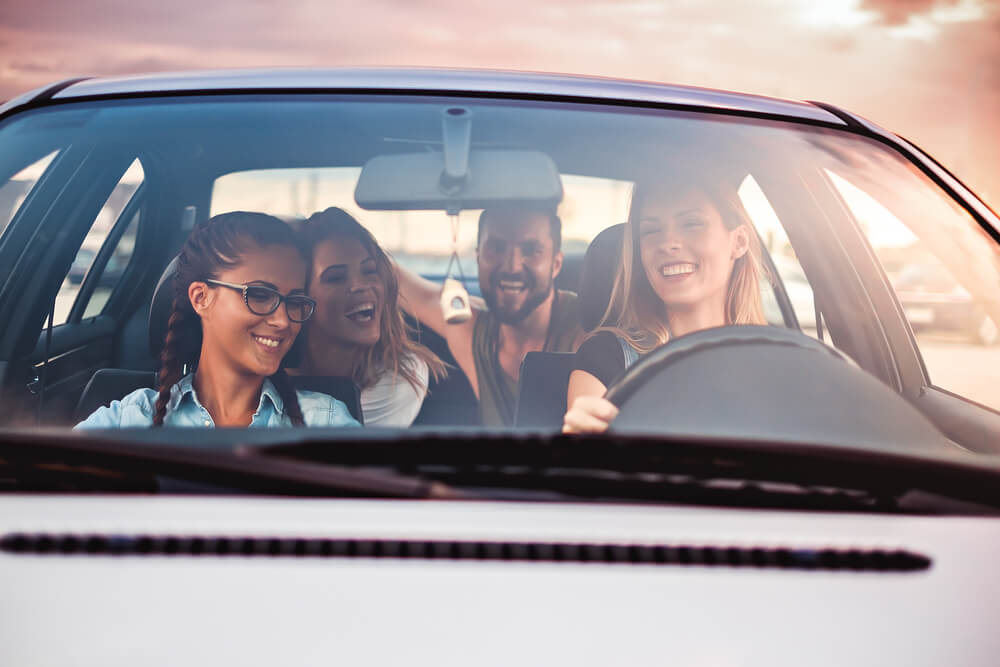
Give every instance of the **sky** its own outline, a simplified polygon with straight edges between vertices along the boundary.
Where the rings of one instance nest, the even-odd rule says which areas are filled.
[[[1000,211],[1000,0],[512,0],[480,2],[472,0],[155,0],[0,0],[0,100],[67,77],[214,68],[292,66],[417,66],[477,67],[588,74],[703,86],[796,99],[827,101],[858,113],[911,140],[935,156],[995,208]]]

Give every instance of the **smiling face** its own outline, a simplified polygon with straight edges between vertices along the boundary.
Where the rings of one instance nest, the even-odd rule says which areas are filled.
[[[748,249],[748,229],[742,224],[731,230],[727,228],[718,210],[701,190],[690,189],[677,196],[661,192],[651,192],[640,205],[638,220],[639,246],[644,272],[655,294],[672,311],[706,308],[725,316],[727,291],[734,264]]]
[[[201,363],[218,361],[228,365],[239,375],[266,377],[274,374],[300,331],[301,325],[290,320],[283,302],[271,315],[257,316],[249,310],[240,292],[226,287],[210,286],[202,282],[194,282],[189,286],[188,293],[192,306],[201,318],[203,334]],[[282,295],[305,293],[305,264],[300,254],[293,248],[278,246],[263,248],[251,245],[240,255],[240,263],[235,267],[219,271],[216,280],[237,284],[262,285],[275,289]]]
[[[518,324],[538,308],[552,292],[554,281],[562,265],[562,253],[555,251],[549,216],[538,212],[514,210],[487,211],[482,229],[477,256],[481,292],[489,308],[503,323]]]
[[[314,247],[312,272],[310,282],[310,294],[318,303],[310,324],[310,336],[318,336],[330,343],[349,347],[374,345],[380,337],[385,288],[384,282],[378,272],[376,261],[369,249],[357,238],[339,237],[318,242]]]

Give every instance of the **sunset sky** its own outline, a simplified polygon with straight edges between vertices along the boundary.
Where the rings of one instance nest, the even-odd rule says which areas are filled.
[[[722,2],[706,0],[514,0],[483,2],[448,0],[216,0],[143,1],[139,0],[3,0],[0,4],[0,100],[69,76],[112,75],[188,69],[275,66],[417,65],[495,68],[580,73],[716,87],[788,98],[824,100],[851,109],[913,140],[944,162],[996,209],[1000,208],[1000,0],[767,0]]]

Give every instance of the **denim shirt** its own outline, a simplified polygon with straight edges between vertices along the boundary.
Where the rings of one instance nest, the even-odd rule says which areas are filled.
[[[76,425],[74,429],[107,429],[151,426],[158,394],[157,389],[143,388],[132,392],[120,400],[112,401],[110,405],[99,408],[82,422]],[[198,400],[193,384],[193,373],[187,375],[172,387],[163,426],[178,427],[215,427],[214,421],[209,413]],[[351,415],[344,403],[325,394],[308,391],[296,391],[306,426],[318,427],[361,426]],[[291,426],[291,420],[285,411],[283,402],[272,382],[265,378],[262,388],[259,404],[249,426],[253,428]]]

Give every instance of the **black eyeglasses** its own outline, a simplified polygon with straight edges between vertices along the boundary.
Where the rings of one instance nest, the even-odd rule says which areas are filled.
[[[260,316],[266,316],[275,312],[283,301],[288,317],[291,322],[302,323],[308,320],[314,312],[316,305],[315,300],[303,294],[293,294],[286,296],[281,295],[277,290],[261,285],[236,284],[211,279],[202,281],[210,285],[225,287],[236,290],[241,292],[244,301],[251,313]]]

